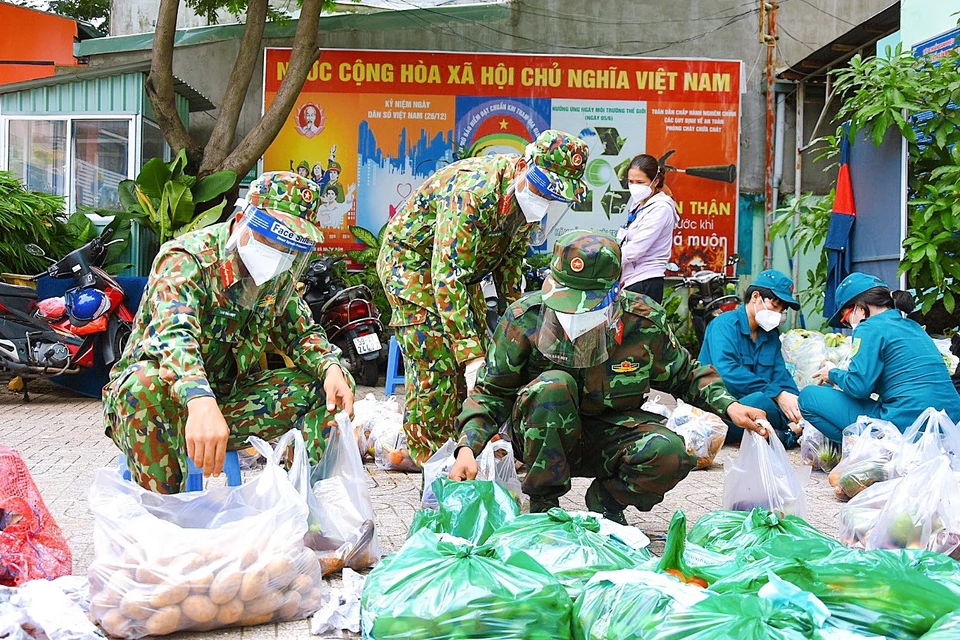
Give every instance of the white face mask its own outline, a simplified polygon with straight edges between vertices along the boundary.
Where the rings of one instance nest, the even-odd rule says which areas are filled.
[[[556,316],[568,339],[572,342],[584,334],[607,321],[609,315],[607,307],[599,310],[573,314],[567,313],[556,312]]]
[[[653,191],[650,185],[646,184],[636,184],[632,183],[627,186],[635,202],[642,202],[652,195]]]
[[[516,199],[525,218],[528,223],[540,223],[547,214],[551,201],[533,193],[527,184],[523,189],[518,188],[515,192]]]
[[[760,301],[764,307],[756,312],[755,319],[759,327],[765,331],[769,332],[777,328],[781,323],[783,317],[782,313],[776,311],[770,310],[766,308],[766,303],[761,297]]]
[[[291,253],[281,251],[259,242],[252,235],[248,242],[237,247],[237,251],[244,265],[258,287],[291,268],[295,258]]]

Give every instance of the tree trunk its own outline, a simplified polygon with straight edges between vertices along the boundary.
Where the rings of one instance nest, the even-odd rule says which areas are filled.
[[[176,106],[172,67],[179,5],[179,0],[161,0],[152,51],[151,67],[146,84],[146,92],[151,102],[161,131],[175,153],[186,148],[189,165],[197,167],[202,156],[202,151],[190,135],[179,116]]]
[[[311,68],[319,56],[319,41],[318,24],[324,0],[304,0],[302,6],[292,49],[290,64],[273,102],[256,126],[247,134],[237,147],[225,159],[217,169],[226,169],[235,171],[239,177],[244,176],[263,154],[279,132],[290,113],[302,89]]]
[[[265,28],[268,4],[268,0],[250,0],[247,10],[245,28],[240,44],[238,55],[231,73],[212,134],[203,151],[203,159],[199,169],[198,177],[203,177],[218,170],[232,148],[238,122],[257,61],[261,54],[261,45]],[[245,175],[238,172],[238,181]]]

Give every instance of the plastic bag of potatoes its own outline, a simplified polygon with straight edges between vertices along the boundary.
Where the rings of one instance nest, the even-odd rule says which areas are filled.
[[[315,554],[302,543],[307,530],[307,507],[278,465],[270,462],[258,477],[240,486],[174,495],[155,494],[125,480],[113,469],[99,469],[88,499],[95,517],[94,534],[95,558],[89,569],[91,618],[112,636],[131,639],[186,630],[208,630],[234,625],[246,625],[301,619],[321,608],[321,569]],[[269,462],[275,459],[269,444],[253,436],[248,440]]]

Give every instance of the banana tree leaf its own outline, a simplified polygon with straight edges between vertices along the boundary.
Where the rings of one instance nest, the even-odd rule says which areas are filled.
[[[208,226],[217,222],[219,219],[226,204],[225,200],[199,215],[194,220],[178,229],[175,233],[176,236]]]
[[[379,249],[379,244],[377,240],[377,236],[370,231],[360,226],[350,226],[349,229],[352,234],[357,238],[357,240],[371,248]]]
[[[167,215],[171,227],[175,227],[190,223],[194,216],[195,207],[193,202],[192,195],[189,188],[182,184],[170,181],[164,186],[160,209],[161,215]]]
[[[137,213],[146,217],[147,213],[142,207],[136,193],[136,183],[132,180],[124,180],[119,183],[118,190],[119,200],[121,205],[124,210],[130,213]]]
[[[226,170],[211,174],[199,180],[192,190],[193,194],[194,202],[201,203],[210,201],[221,195],[230,191],[236,183],[237,176],[234,171]]]
[[[170,171],[171,178],[175,178],[182,175],[187,164],[187,159],[185,150],[181,149],[172,161],[167,165]]]
[[[171,170],[160,158],[152,158],[143,166],[137,178],[136,183],[144,194],[149,197],[159,201],[162,197],[164,186],[171,178]]]
[[[87,215],[81,211],[77,211],[70,216],[66,224],[66,230],[77,246],[82,246],[98,235],[96,227]]]

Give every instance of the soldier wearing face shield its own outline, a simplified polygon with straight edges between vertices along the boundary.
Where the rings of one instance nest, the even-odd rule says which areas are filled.
[[[450,479],[473,479],[477,472],[476,457],[505,421],[511,422],[515,454],[530,468],[522,486],[531,499],[531,512],[542,512],[559,505],[559,497],[570,490],[572,475],[595,478],[586,493],[586,507],[624,524],[623,510],[629,505],[648,511],[695,467],[696,458],[687,453],[683,438],[665,428],[663,417],[640,410],[651,385],[704,409],[725,415],[742,427],[767,435],[757,421],[765,418],[763,411],[742,405],[729,394],[713,366],[700,366],[677,341],[666,324],[665,311],[648,298],[620,288],[621,256],[617,241],[607,234],[576,230],[557,239],[549,274],[541,292],[531,293],[508,307],[494,337],[476,385],[456,421],[461,433]]]
[[[339,350],[329,343],[294,287],[323,235],[316,225],[318,188],[311,180],[290,172],[265,173],[254,182],[232,221],[190,232],[162,246],[155,260],[130,339],[103,392],[106,433],[126,456],[134,479],[143,487],[161,493],[177,493],[186,487],[187,456],[208,475],[219,475],[227,449],[241,448],[249,434],[271,440],[297,425],[303,432],[312,460],[319,459],[325,445],[323,433],[338,408],[352,413],[353,380],[339,365]],[[262,372],[257,366],[268,340],[290,356],[296,367]]]
[[[555,224],[572,203],[584,200],[587,190],[582,178],[588,151],[585,142],[561,131],[547,130],[528,146],[524,156],[494,155],[462,160],[439,169],[405,202],[389,222],[376,266],[392,309],[392,323],[404,359],[406,380],[404,428],[413,458],[422,463],[457,432],[454,421],[469,388],[473,386],[486,349],[485,318],[486,310],[480,282],[492,272],[499,297],[509,303],[521,295],[521,267],[532,233],[545,218]]]

